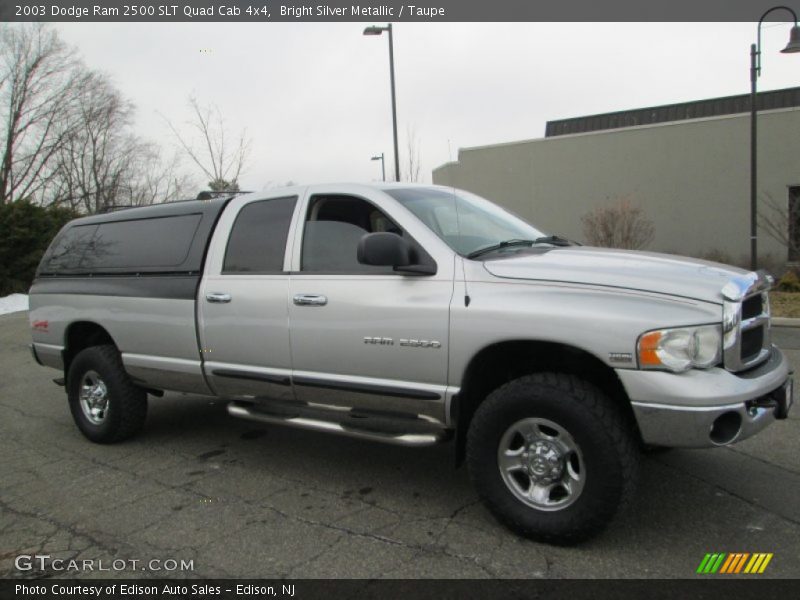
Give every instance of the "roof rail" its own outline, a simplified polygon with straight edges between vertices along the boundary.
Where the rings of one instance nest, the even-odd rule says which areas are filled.
[[[138,206],[132,205],[106,205],[101,207],[97,214],[102,214],[124,210],[134,208],[138,208]]]
[[[252,193],[250,191],[242,190],[206,190],[199,192],[195,200],[209,200],[215,198],[233,196],[243,194]]]
[[[232,197],[237,195],[251,193],[250,191],[242,190],[238,191],[232,190],[224,190],[220,191],[202,191],[195,197],[169,201],[170,202],[155,202],[151,205],[118,205],[112,204],[101,207],[97,214],[102,214],[135,208],[140,208],[146,206],[150,206],[162,204],[172,204],[182,202],[191,202],[199,200],[209,200],[222,197]]]

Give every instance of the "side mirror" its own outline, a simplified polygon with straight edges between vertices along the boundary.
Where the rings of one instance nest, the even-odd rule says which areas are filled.
[[[357,261],[362,264],[377,266],[391,266],[395,271],[415,275],[434,275],[438,272],[435,262],[431,259],[426,260],[417,258],[418,253],[407,240],[397,234],[385,232],[377,232],[364,235],[360,240],[357,249]]]
[[[364,235],[360,240],[357,249],[357,259],[359,263],[368,265],[379,266],[404,267],[412,265],[411,247],[405,239],[393,233],[379,232]]]

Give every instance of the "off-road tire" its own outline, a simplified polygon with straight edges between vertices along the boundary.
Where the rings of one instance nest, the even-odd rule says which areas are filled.
[[[466,459],[472,481],[480,497],[489,509],[501,522],[520,534],[535,540],[558,545],[570,545],[589,539],[602,531],[618,511],[630,501],[635,487],[640,452],[634,425],[624,412],[596,387],[575,376],[559,373],[540,373],[522,377],[505,384],[491,393],[478,408],[471,422],[467,436]],[[502,437],[511,425],[528,418],[546,419],[557,424],[570,434],[579,447],[585,464],[585,479],[582,490],[573,503],[561,509],[550,511],[540,510],[525,504],[513,494],[501,476],[498,460],[498,448]]]
[[[119,442],[131,437],[140,431],[144,424],[147,411],[147,392],[136,386],[125,371],[117,348],[113,344],[88,347],[77,354],[70,365],[66,383],[69,406],[74,420],[81,432],[91,441],[104,444]],[[89,420],[80,405],[80,389],[85,375],[92,370],[102,378],[108,392],[108,411],[102,423],[96,424]]]

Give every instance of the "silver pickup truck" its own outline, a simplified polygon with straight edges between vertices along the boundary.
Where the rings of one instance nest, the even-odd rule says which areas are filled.
[[[174,391],[228,398],[231,416],[410,446],[423,446],[453,439],[457,462],[465,458],[479,496],[500,520],[522,535],[553,543],[574,543],[598,533],[632,494],[641,449],[648,446],[697,448],[732,444],[787,416],[793,395],[787,359],[771,342],[767,276],[726,266],[673,256],[585,247],[545,233],[480,197],[452,188],[406,184],[301,186],[270,192],[136,208],[76,219],[64,227],[43,257],[30,293],[32,349],[37,362],[62,371],[70,408],[78,428],[93,442],[117,442],[133,435],[144,425],[148,396]]]

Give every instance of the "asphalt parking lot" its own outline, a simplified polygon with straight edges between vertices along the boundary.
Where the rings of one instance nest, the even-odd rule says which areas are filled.
[[[800,578],[800,410],[754,438],[728,449],[676,451],[644,457],[638,499],[599,539],[568,549],[524,541],[496,523],[474,496],[465,468],[454,470],[451,447],[406,449],[279,427],[265,427],[228,416],[223,401],[177,395],[151,400],[145,432],[134,440],[114,446],[94,445],[83,438],[71,421],[63,390],[50,381],[58,373],[35,365],[30,355],[26,312],[0,317],[0,578],[42,576],[37,571],[21,572],[14,567],[15,557],[24,553],[100,561],[142,561],[120,572],[85,573],[81,576],[206,577],[458,578],[691,577],[706,552],[770,552],[775,554],[763,577]],[[800,368],[800,329],[775,329],[774,338]],[[152,560],[194,561],[190,572],[142,571],[142,563]]]

